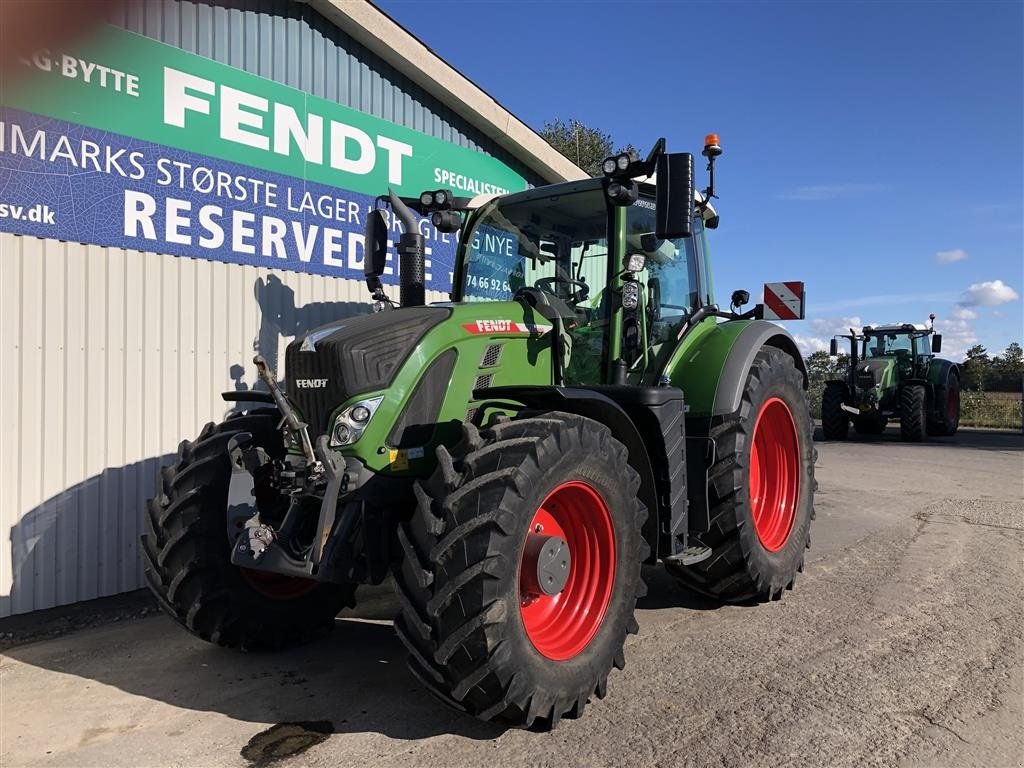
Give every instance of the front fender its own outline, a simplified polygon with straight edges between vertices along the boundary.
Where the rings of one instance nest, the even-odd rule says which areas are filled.
[[[776,347],[789,354],[803,376],[805,390],[808,385],[807,371],[802,357],[794,340],[787,330],[773,323],[762,320],[739,320],[716,324],[706,329],[698,329],[691,339],[684,340],[682,353],[675,358],[671,381],[684,390],[689,408],[688,416],[717,416],[731,414],[739,408],[748,373],[758,352],[765,346]]]

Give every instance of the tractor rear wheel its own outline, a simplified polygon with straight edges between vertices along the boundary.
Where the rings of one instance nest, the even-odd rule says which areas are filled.
[[[928,425],[928,434],[938,436],[954,436],[958,429],[960,417],[960,385],[959,378],[956,374],[951,372],[945,389],[940,395],[942,402],[937,405],[941,412],[935,420],[929,419]]]
[[[624,667],[623,645],[627,634],[636,632],[635,603],[645,590],[639,569],[648,552],[640,531],[647,512],[638,498],[639,476],[629,465],[627,451],[603,424],[576,415],[554,411],[535,417],[502,422],[482,431],[465,424],[463,440],[451,453],[439,446],[437,470],[427,483],[416,485],[417,508],[412,519],[400,525],[398,534],[404,557],[393,573],[401,610],[394,626],[409,652],[408,666],[428,689],[447,704],[486,720],[496,719],[515,725],[554,727],[562,716],[580,716],[590,696],[604,697],[611,667]]]
[[[265,449],[272,458],[280,458],[284,451],[276,425],[280,418],[276,409],[239,414],[218,425],[207,424],[196,442],[181,442],[175,463],[160,470],[155,497],[148,502],[141,548],[145,578],[163,611],[192,634],[219,645],[249,649],[274,649],[294,644],[329,625],[344,606],[354,607],[354,585],[337,585],[239,568],[230,562],[231,546],[227,531],[227,499],[232,469],[227,445],[233,434],[251,432],[255,444]],[[257,508],[275,502],[276,490],[256,486]]]
[[[805,551],[810,545],[810,523],[814,517],[813,496],[815,489],[813,431],[802,376],[787,353],[767,346],[758,353],[749,372],[739,412],[712,425],[710,437],[716,441],[717,458],[709,473],[710,530],[701,536],[691,536],[712,549],[711,556],[692,566],[667,564],[669,570],[685,587],[719,600],[744,603],[778,599],[784,589],[791,589],[798,572],[803,570]]]
[[[849,417],[842,407],[846,398],[847,390],[846,386],[839,382],[828,382],[826,386],[822,398],[821,412],[823,435],[826,440],[843,440],[847,438],[849,427]]]
[[[905,385],[901,393],[901,400],[900,421],[901,437],[904,441],[917,442],[922,442],[927,432],[927,393],[924,385]]]

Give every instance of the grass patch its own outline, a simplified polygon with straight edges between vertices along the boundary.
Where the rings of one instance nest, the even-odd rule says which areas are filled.
[[[961,416],[960,425],[966,427],[982,427],[1021,431],[1022,427],[1022,409],[1021,394],[1012,392],[987,392],[975,390],[966,390],[961,393]]]

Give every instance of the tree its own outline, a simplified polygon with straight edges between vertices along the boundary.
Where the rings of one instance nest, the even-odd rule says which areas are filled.
[[[845,380],[849,362],[849,355],[841,353],[835,358],[830,357],[827,351],[822,350],[813,353],[805,358],[809,385],[808,392],[812,413],[816,417],[820,417],[821,401],[826,382],[830,380]]]
[[[591,176],[602,176],[601,163],[609,156],[634,149],[631,145],[613,152],[613,140],[611,135],[586,125],[573,118],[564,123],[560,117],[551,122],[545,121],[544,126],[539,132],[540,136],[559,152],[572,161]]]
[[[981,344],[972,346],[967,352],[965,360],[961,367],[962,377],[962,387],[970,389],[983,389],[990,372],[991,363],[986,348]]]
[[[991,361],[989,373],[988,389],[999,391],[1018,391],[1021,386],[1021,381],[1024,376],[1024,351],[1019,343],[1013,342],[1007,346],[1003,355],[994,357]]]

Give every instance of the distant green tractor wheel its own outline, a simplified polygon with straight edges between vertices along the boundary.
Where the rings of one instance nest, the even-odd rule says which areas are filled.
[[[849,427],[849,417],[842,407],[846,398],[847,390],[846,386],[839,382],[828,382],[823,393],[821,409],[823,435],[826,440],[843,440],[847,438]]]
[[[712,549],[712,555],[701,562],[688,566],[666,563],[667,568],[685,587],[719,600],[744,603],[778,599],[784,590],[791,588],[798,572],[803,569],[805,551],[809,546],[815,484],[813,430],[801,373],[796,369],[792,357],[777,348],[765,347],[758,353],[749,372],[739,412],[712,425],[710,437],[715,441],[717,461],[709,471],[710,531],[694,538]]]
[[[959,378],[956,374],[951,372],[945,390],[940,390],[938,399],[940,400],[935,409],[938,413],[934,419],[929,419],[928,426],[928,434],[938,436],[952,436],[956,434],[959,425],[961,400],[960,395],[960,385]]]
[[[915,442],[923,442],[927,433],[927,393],[924,385],[907,385],[902,389],[900,420],[901,437],[904,441]]]

